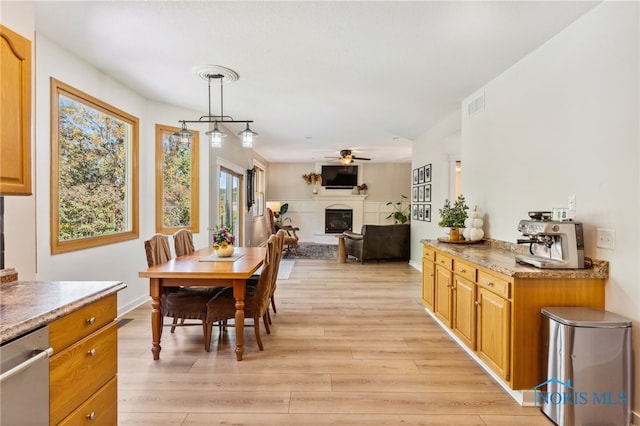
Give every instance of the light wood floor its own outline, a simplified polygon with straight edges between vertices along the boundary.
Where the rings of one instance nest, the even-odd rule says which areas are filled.
[[[215,329],[210,353],[203,351],[201,327],[183,327],[172,334],[164,328],[160,361],[152,361],[150,329],[150,304],[145,304],[122,318],[134,319],[119,329],[119,424],[126,425],[317,425],[551,425],[537,408],[519,406],[426,315],[420,301],[420,273],[405,263],[339,264],[335,261],[313,260],[296,260],[290,279],[278,281],[277,293],[278,314],[274,316],[271,336],[263,332],[264,352],[258,350],[252,328],[245,329],[245,359],[240,362],[235,361],[233,328],[220,339]]]

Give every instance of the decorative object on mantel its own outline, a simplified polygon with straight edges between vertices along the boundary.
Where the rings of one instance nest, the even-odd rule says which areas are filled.
[[[232,228],[228,226],[222,227],[216,225],[213,231],[213,244],[214,254],[219,257],[228,257],[232,255],[234,251],[234,246],[235,238],[232,233]]]
[[[386,205],[390,205],[393,207],[394,211],[387,216],[386,219],[394,218],[394,224],[403,224],[409,221],[410,217],[411,208],[411,204],[409,204],[403,208],[402,205],[402,199],[408,199],[408,197],[401,194],[401,200],[397,202],[387,202]]]
[[[460,239],[460,233],[459,228],[464,227],[465,221],[468,217],[467,211],[469,208],[466,204],[464,196],[460,194],[455,202],[451,204],[450,200],[446,198],[443,208],[439,209],[439,212],[441,219],[438,224],[441,227],[446,228],[450,228],[449,233],[449,241],[455,241]]]
[[[314,186],[313,190],[313,194],[317,194],[318,192],[317,188],[317,184],[322,182],[322,175],[318,173],[312,172],[311,172],[307,174],[303,174],[302,177],[308,185],[313,184]]]
[[[361,195],[366,195],[368,188],[367,184],[365,183],[361,183],[363,184],[356,186],[357,194],[358,195],[363,194]]]
[[[478,211],[477,206],[474,206],[474,210],[465,221],[465,227],[463,231],[463,235],[466,240],[473,241],[477,241],[481,240],[484,236],[484,232],[482,228],[484,223],[482,217],[481,213]]]

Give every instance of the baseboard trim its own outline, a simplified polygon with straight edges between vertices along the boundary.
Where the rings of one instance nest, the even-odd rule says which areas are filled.
[[[492,370],[469,348],[443,323],[429,309],[425,308],[425,312],[440,325],[443,330],[482,368],[517,402],[522,406],[534,406],[535,404],[533,391],[525,390],[514,390],[509,387],[509,385]]]
[[[120,318],[129,312],[135,309],[143,304],[148,302],[151,298],[147,295],[145,295],[137,298],[125,305],[118,308],[118,318]]]

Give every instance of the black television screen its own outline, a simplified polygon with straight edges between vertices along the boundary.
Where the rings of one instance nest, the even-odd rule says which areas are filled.
[[[358,166],[354,165],[322,165],[322,186],[328,188],[352,188],[358,185],[357,183],[358,173]]]

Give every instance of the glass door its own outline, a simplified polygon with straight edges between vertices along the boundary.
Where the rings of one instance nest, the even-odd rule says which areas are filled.
[[[240,246],[242,241],[241,228],[241,213],[240,196],[242,176],[228,169],[221,167],[219,178],[219,211],[218,224],[221,226],[230,226],[236,239],[235,245]]]

